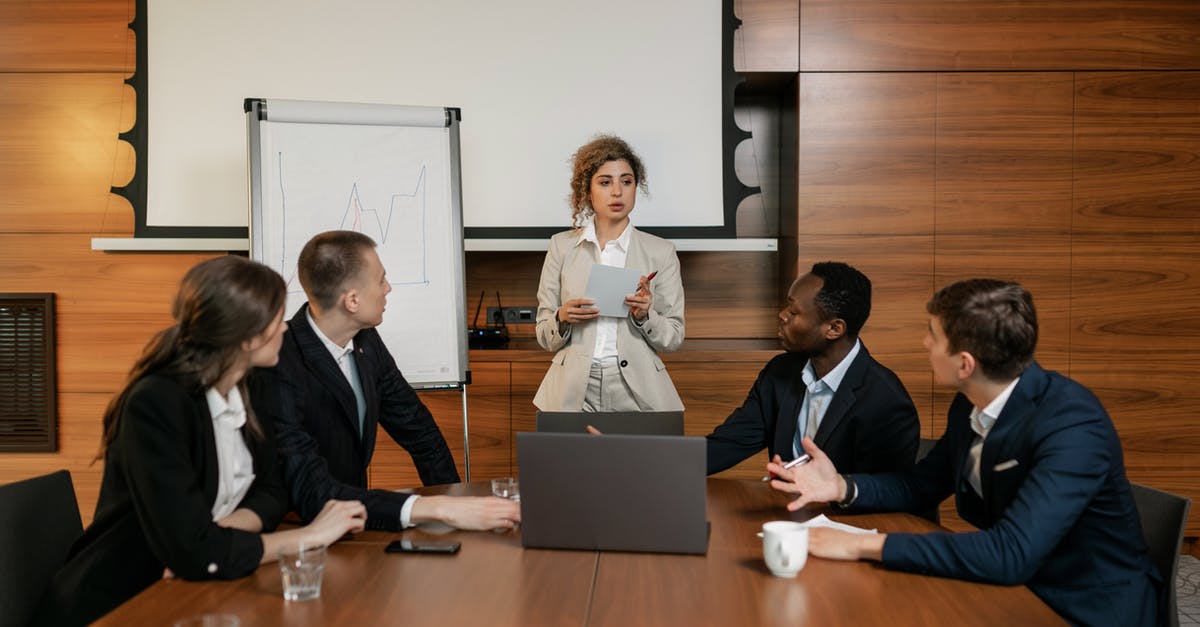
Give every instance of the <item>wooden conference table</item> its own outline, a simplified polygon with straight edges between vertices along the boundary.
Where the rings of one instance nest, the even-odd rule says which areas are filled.
[[[775,578],[765,567],[757,534],[765,520],[808,518],[812,513],[789,514],[784,508],[785,498],[761,482],[708,479],[708,510],[711,532],[707,556],[522,549],[518,532],[447,532],[437,535],[415,528],[402,533],[366,532],[330,547],[320,599],[300,602],[283,601],[278,566],[269,563],[247,578],[226,582],[160,581],[101,620],[100,625],[171,625],[177,619],[209,613],[236,614],[243,627],[265,625],[676,625],[945,625],[1062,625],[1062,621],[1027,588],[984,585],[885,570],[876,564],[839,562],[811,558],[796,579]],[[834,520],[887,532],[930,531],[934,524],[909,514],[829,515]],[[458,555],[385,554],[384,545],[399,537],[418,539],[452,538],[463,543]],[[479,495],[490,493],[485,484],[462,484],[419,490],[427,494]]]

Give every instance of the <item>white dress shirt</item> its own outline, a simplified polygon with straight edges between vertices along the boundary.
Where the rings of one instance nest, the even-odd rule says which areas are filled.
[[[972,466],[968,481],[977,494],[982,497],[980,467],[983,444],[1007,402],[1020,378],[1014,380],[983,409],[973,408],[969,418],[972,430],[977,434],[969,451]]]
[[[621,234],[614,240],[609,240],[602,249],[595,229],[594,218],[589,218],[583,225],[579,242],[589,241],[598,249],[600,264],[624,268],[631,240],[631,223],[627,223]],[[620,317],[602,316],[596,320],[597,328],[593,356],[593,363],[601,362],[606,358],[616,359],[617,355],[617,334],[618,324],[624,322]]]
[[[236,386],[231,389],[227,398],[222,396],[214,387],[206,391],[205,396],[213,423],[218,466],[218,491],[212,507],[212,516],[214,521],[227,517],[235,511],[254,481],[253,458],[243,438],[242,428],[246,421],[246,410],[239,390]]]
[[[306,309],[306,316],[310,326],[334,359],[355,395],[358,417],[358,428],[359,436],[363,437],[363,428],[365,417],[365,398],[353,354],[354,350],[353,338],[344,346],[340,346],[325,336],[313,319],[310,311]],[[412,495],[403,503],[400,515],[400,521],[403,528],[414,526],[411,522],[411,509],[420,495]]]

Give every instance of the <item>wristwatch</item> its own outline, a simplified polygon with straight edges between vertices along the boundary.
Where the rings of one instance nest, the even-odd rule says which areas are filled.
[[[856,500],[858,493],[856,484],[852,477],[846,474],[841,475],[846,485],[846,490],[842,500],[834,504],[839,508],[848,508]]]

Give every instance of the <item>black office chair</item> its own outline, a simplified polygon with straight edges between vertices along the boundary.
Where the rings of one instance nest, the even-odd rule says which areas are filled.
[[[919,442],[919,446],[915,462],[919,462],[926,457],[938,441],[936,438],[921,438]],[[919,513],[920,516],[940,525],[940,503],[928,511]]]
[[[82,534],[82,523],[69,471],[61,470],[50,474],[0,486],[0,555],[4,556],[5,567],[0,569],[0,627],[23,627],[28,624],[52,577],[64,563],[69,548]]]
[[[1161,573],[1164,581],[1159,607],[1163,614],[1161,624],[1171,627],[1178,627],[1178,614],[1175,581],[1182,541],[1190,507],[1190,499],[1146,486],[1131,484],[1132,492],[1139,514],[1144,538],[1149,550],[1151,560]]]

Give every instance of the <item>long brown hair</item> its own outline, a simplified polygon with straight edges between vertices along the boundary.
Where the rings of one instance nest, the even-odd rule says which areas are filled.
[[[172,314],[175,324],[157,333],[149,342],[132,368],[122,391],[110,401],[103,418],[103,439],[96,460],[104,457],[115,436],[118,420],[130,391],[139,380],[150,374],[161,374],[173,378],[190,390],[199,391],[212,386],[236,361],[241,352],[242,343],[260,334],[274,321],[286,302],[286,285],[278,274],[266,266],[241,257],[229,255],[201,262],[189,270],[183,278],[173,303]],[[246,400],[247,429],[254,437],[262,437],[263,432]],[[247,399],[244,382],[238,381],[239,392]]]

